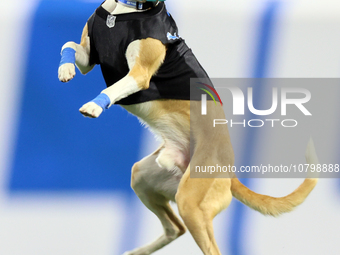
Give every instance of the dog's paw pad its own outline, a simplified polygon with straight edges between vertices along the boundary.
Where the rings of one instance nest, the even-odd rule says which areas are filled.
[[[75,74],[76,74],[75,69],[75,65],[71,63],[68,63],[61,65],[58,70],[58,77],[61,82],[67,82],[74,78]]]
[[[103,109],[95,103],[94,102],[90,102],[82,106],[79,110],[85,117],[96,118],[100,116],[100,115],[103,111]]]

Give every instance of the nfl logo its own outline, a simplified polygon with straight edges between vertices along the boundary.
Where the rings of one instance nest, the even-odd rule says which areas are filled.
[[[110,15],[107,16],[107,21],[106,23],[109,28],[111,28],[115,26],[115,22],[116,18],[115,16],[110,14]]]

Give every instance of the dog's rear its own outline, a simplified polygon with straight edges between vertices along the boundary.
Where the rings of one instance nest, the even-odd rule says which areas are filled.
[[[200,107],[198,102],[192,102],[185,100],[173,100],[157,100],[124,106],[129,111],[134,114],[152,128],[150,129],[163,139],[163,144],[153,153],[135,164],[132,169],[131,186],[141,200],[160,220],[165,232],[155,241],[145,246],[126,253],[126,255],[135,255],[150,254],[166,245],[184,233],[187,227],[204,254],[209,255],[221,254],[214,238],[212,220],[218,213],[229,205],[233,196],[250,207],[264,214],[276,216],[282,213],[290,211],[304,200],[315,186],[317,179],[308,177],[292,194],[282,198],[275,198],[258,194],[250,190],[239,182],[238,178],[211,178],[207,179],[190,178],[190,164],[205,166],[215,161],[223,165],[234,165],[234,157],[227,127],[221,127],[220,137],[213,134],[206,135],[209,123],[199,123],[193,127],[193,133],[190,135],[190,117],[190,105]],[[167,53],[167,47],[157,39],[147,38],[133,41],[127,48],[126,59],[129,69],[125,77],[107,88],[94,100],[81,107],[80,112],[85,116],[96,118],[106,109],[118,101],[135,93],[149,88],[150,80],[161,66]],[[75,76],[74,65],[75,63],[82,73],[86,73],[92,69],[94,65],[90,63],[90,39],[88,35],[88,26],[86,25],[83,32],[81,43],[68,42],[63,46],[63,50],[68,49],[70,55],[74,54],[75,60],[66,59],[59,68],[59,79],[64,82],[71,80]],[[132,12],[131,8],[111,0],[106,0],[102,7],[114,15],[126,12]],[[308,146],[306,156],[308,164],[317,164],[318,160],[312,142]],[[169,200],[175,200],[178,204],[179,211],[184,223],[179,220],[169,205]],[[194,152],[189,165],[190,155],[190,143],[191,135],[195,142]],[[221,106],[212,104],[209,110],[224,114]],[[208,147],[213,143],[214,147]]]

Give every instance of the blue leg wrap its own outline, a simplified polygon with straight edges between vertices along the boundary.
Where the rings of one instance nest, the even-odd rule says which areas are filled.
[[[92,102],[96,103],[99,107],[100,106],[103,110],[108,109],[109,106],[111,101],[110,100],[110,99],[106,94],[102,93],[101,94],[96,97],[96,98],[91,101]]]
[[[70,63],[75,64],[76,59],[75,56],[76,51],[72,48],[68,47],[63,50],[61,54],[62,56],[61,55],[61,60],[59,66],[64,65],[62,64]]]

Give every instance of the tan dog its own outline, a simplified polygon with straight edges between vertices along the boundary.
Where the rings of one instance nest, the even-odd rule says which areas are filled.
[[[143,255],[150,254],[163,247],[186,232],[186,226],[205,255],[214,255],[221,254],[215,240],[212,221],[215,216],[229,205],[233,196],[248,206],[266,215],[278,216],[283,213],[288,212],[298,205],[302,203],[317,183],[317,179],[307,179],[292,193],[286,197],[276,198],[255,193],[240,183],[237,178],[204,178],[198,179],[190,178],[190,164],[204,166],[217,164],[222,165],[234,165],[233,151],[226,125],[219,125],[216,129],[217,136],[213,133],[206,132],[212,122],[207,121],[201,124],[199,117],[194,115],[190,116],[190,109],[200,111],[201,105],[199,101],[176,100],[156,100],[123,107],[147,124],[154,133],[163,140],[163,144],[154,153],[134,164],[132,171],[131,186],[140,199],[160,220],[165,232],[155,241],[147,245],[124,254],[127,255]],[[102,91],[110,100],[110,106],[119,100],[139,91],[148,89],[150,80],[162,64],[167,52],[167,46],[155,39],[149,38],[134,41],[127,47],[126,58],[130,70],[127,75],[116,83]],[[76,64],[81,73],[85,74],[94,68],[89,65],[90,51],[90,40],[88,36],[88,29],[87,24],[83,31],[80,45],[70,41],[62,47],[76,50]],[[136,12],[136,10],[111,0],[106,0],[101,6],[113,15],[124,13]],[[63,83],[71,80],[75,74],[75,66],[71,63],[65,63],[59,67],[59,78]],[[93,102],[89,102],[80,108],[80,112],[85,116],[96,118],[102,113],[103,109]],[[223,110],[221,106],[208,101],[208,117],[212,120],[218,116],[224,116]],[[318,163],[312,142],[307,149],[306,157],[309,164],[314,164]],[[176,216],[169,204],[170,199],[178,204],[179,212],[185,224]],[[190,153],[190,138],[195,140],[192,157]],[[190,128],[190,117],[192,126]]]

